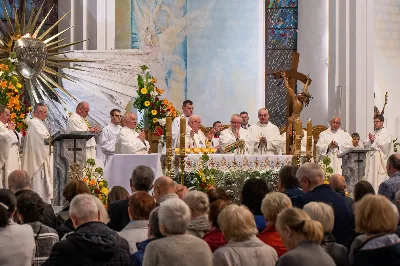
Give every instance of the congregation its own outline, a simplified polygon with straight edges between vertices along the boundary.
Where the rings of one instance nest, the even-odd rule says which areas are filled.
[[[107,206],[91,194],[87,184],[81,180],[72,180],[65,186],[63,193],[66,203],[56,215],[51,204],[53,190],[52,155],[49,151],[50,134],[44,122],[47,114],[47,106],[39,103],[34,107],[27,134],[23,139],[23,150],[21,163],[19,154],[20,136],[15,132],[13,123],[9,121],[9,109],[0,105],[0,161],[1,165],[0,214],[0,265],[223,265],[397,265],[400,260],[400,215],[400,156],[393,153],[391,137],[383,127],[384,117],[378,114],[374,119],[375,132],[362,144],[358,134],[350,134],[340,128],[342,120],[337,116],[332,118],[328,129],[320,134],[317,144],[317,162],[305,163],[300,166],[283,166],[279,172],[277,192],[271,190],[272,185],[261,179],[248,178],[241,189],[240,204],[232,203],[228,192],[221,188],[212,188],[207,192],[191,191],[166,176],[159,177],[146,165],[137,166],[130,177],[131,193],[116,185],[109,193]],[[212,129],[205,135],[201,129],[201,118],[193,113],[193,101],[186,100],[181,108],[187,123],[185,138],[187,147],[216,147],[220,153],[236,153],[223,148],[238,140],[244,140],[246,154],[279,155],[284,153],[285,137],[280,135],[279,129],[269,121],[268,109],[263,108],[258,111],[258,123],[248,125],[249,115],[245,112],[232,115],[230,126],[225,129],[220,121],[215,122]],[[91,127],[86,119],[89,112],[89,104],[83,101],[69,117],[67,131],[87,131],[98,134],[98,145],[93,137],[86,142],[86,158],[96,158],[97,148],[102,150],[105,166],[114,154],[148,154],[149,144],[142,129],[137,129],[137,116],[129,111],[123,115],[118,109],[111,110],[111,123],[102,129],[97,126]],[[352,147],[362,147],[370,147],[374,152],[368,159],[365,178],[355,185],[351,198],[346,193],[346,178],[341,175],[341,160],[337,155]],[[331,159],[334,171],[326,185],[324,172],[318,162],[327,157]],[[175,119],[172,126],[173,144],[178,147],[179,119]]]

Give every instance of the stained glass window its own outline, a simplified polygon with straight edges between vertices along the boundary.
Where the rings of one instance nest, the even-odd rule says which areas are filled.
[[[265,98],[266,106],[271,116],[270,120],[279,127],[286,126],[287,108],[287,94],[285,86],[280,80],[276,80],[272,77],[272,73],[276,71],[289,69],[292,61],[292,52],[297,50],[297,38],[298,16],[298,0],[266,0],[266,24],[266,75]]]

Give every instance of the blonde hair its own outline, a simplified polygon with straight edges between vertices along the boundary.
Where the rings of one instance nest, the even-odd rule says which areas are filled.
[[[274,222],[276,221],[277,217],[278,214],[283,210],[287,208],[291,208],[292,207],[292,203],[289,197],[285,194],[278,192],[273,192],[266,194],[262,202],[261,209],[262,212],[267,221]]]
[[[95,197],[94,197],[96,200],[96,204],[98,208],[100,215],[100,222],[107,224],[109,220],[108,212],[107,211],[103,203],[99,198]]]
[[[320,222],[322,225],[325,233],[328,232],[332,232],[334,225],[334,215],[333,208],[329,205],[325,203],[319,202],[311,202],[307,204],[306,204],[303,209],[311,218],[313,220]]]
[[[286,227],[287,227],[296,232],[305,235],[306,239],[316,244],[320,244],[322,241],[324,235],[323,228],[320,222],[312,220],[307,213],[300,209],[296,208],[287,208],[281,212],[278,216],[276,224],[276,229],[280,232]]]
[[[197,191],[191,191],[185,195],[182,199],[193,211],[197,211],[203,213],[207,213],[209,209],[209,200],[207,194],[203,192]]]
[[[355,217],[356,231],[360,233],[372,234],[389,233],[394,231],[398,223],[398,213],[391,202],[385,197],[380,195],[365,195],[360,201],[355,204]]]
[[[229,241],[231,240],[235,242],[244,240],[249,237],[258,233],[254,217],[247,207],[243,206],[239,206],[235,204],[231,204],[222,210],[218,217],[218,223],[223,234],[226,240]]]

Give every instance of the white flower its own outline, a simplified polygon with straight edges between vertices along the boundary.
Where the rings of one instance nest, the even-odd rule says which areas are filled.
[[[0,76],[2,76],[4,72],[2,71],[0,71]]]
[[[150,95],[154,96],[158,96],[158,93],[156,91],[152,91],[151,90]]]
[[[146,69],[144,72],[145,74],[150,73],[150,69]]]
[[[158,121],[161,126],[165,126],[166,124],[166,118],[161,118],[163,119],[159,119]]]
[[[17,59],[16,58],[12,59],[13,58],[9,57],[8,60],[13,63],[17,61]]]

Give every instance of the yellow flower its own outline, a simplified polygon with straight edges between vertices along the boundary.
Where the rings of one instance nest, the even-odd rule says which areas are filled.
[[[29,106],[28,109],[28,111],[31,111],[32,110],[32,106]]]
[[[150,106],[150,102],[149,101],[145,101],[144,104],[146,107]]]
[[[157,111],[156,110],[152,110],[151,113],[153,115],[157,115]]]
[[[103,186],[103,182],[99,182],[99,187],[102,187]]]
[[[103,187],[101,190],[101,193],[106,194],[108,194],[108,188],[107,187]]]
[[[204,177],[200,180],[205,183],[206,181],[206,177],[205,179]]]
[[[142,94],[147,94],[147,89],[146,88],[142,88],[141,91]]]
[[[158,122],[158,118],[153,118],[153,123],[157,123]]]
[[[19,89],[22,88],[22,84],[18,83],[17,83],[16,87]]]

